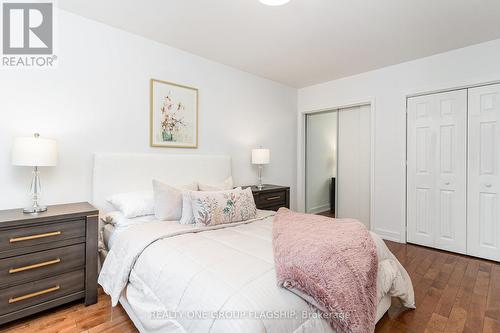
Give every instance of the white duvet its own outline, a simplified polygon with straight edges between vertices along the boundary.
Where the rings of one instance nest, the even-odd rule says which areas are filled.
[[[257,219],[241,223],[204,228],[170,222],[152,222],[130,228],[122,232],[116,237],[103,265],[98,281],[112,300],[112,304],[116,305],[122,293],[126,293],[127,300],[147,332],[286,332],[334,332],[306,301],[289,291],[278,287],[276,281],[272,245],[272,230],[273,212],[259,211]],[[386,295],[398,297],[406,307],[414,307],[414,297],[413,288],[408,274],[378,236],[372,233],[377,249],[379,264],[377,283],[377,295],[379,303]]]

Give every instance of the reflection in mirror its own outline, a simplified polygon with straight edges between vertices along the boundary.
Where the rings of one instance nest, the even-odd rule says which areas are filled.
[[[335,216],[336,199],[335,190],[335,180],[337,173],[337,123],[338,112],[335,110],[316,113],[306,115],[306,213],[321,213],[333,217]]]

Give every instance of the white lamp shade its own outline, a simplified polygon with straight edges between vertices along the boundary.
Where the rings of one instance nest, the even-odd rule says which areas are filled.
[[[271,6],[278,6],[283,5],[289,2],[291,0],[260,0],[260,2],[266,5]]]
[[[257,149],[253,149],[252,152],[252,164],[258,164],[260,165],[265,164],[269,164],[270,162],[270,150],[268,149],[264,149],[261,148]]]
[[[12,150],[12,164],[19,166],[55,166],[57,163],[57,145],[55,140],[36,137],[22,137],[15,139]]]

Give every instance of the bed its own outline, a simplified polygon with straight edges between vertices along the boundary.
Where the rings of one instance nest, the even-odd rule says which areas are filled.
[[[140,332],[334,332],[324,319],[318,317],[314,308],[302,298],[277,286],[274,268],[271,234],[274,212],[260,211],[255,219],[229,225],[202,228],[191,225],[181,225],[175,221],[153,221],[146,224],[118,231],[108,225],[102,230],[108,267],[100,277],[106,293],[111,295],[114,303],[120,302]],[[111,154],[96,154],[94,163],[93,202],[103,214],[111,209],[104,198],[114,193],[149,189],[152,177],[173,184],[187,183],[196,180],[208,183],[216,183],[231,175],[231,159],[226,156]],[[392,295],[399,297],[410,306],[414,303],[411,282],[406,272],[378,236],[373,234],[379,260],[377,283],[377,322],[390,307]]]

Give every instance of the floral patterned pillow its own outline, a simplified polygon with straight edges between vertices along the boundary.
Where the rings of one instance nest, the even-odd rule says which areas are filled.
[[[195,223],[206,226],[211,226],[243,221],[255,218],[257,212],[256,207],[251,189],[248,188],[244,190],[238,189],[228,191],[206,192],[190,192],[192,202],[192,206]]]

